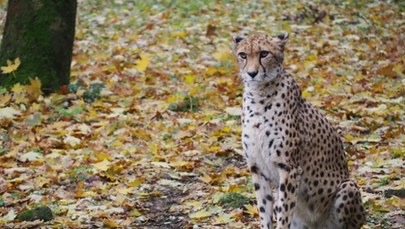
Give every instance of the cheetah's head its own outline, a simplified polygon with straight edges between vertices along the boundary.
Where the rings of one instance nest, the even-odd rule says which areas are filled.
[[[283,51],[288,38],[288,32],[274,37],[263,33],[259,33],[245,38],[238,36],[233,37],[234,45],[235,43],[234,51],[240,67],[240,74],[244,83],[264,83],[269,82],[275,78],[280,73],[282,64],[284,57]]]

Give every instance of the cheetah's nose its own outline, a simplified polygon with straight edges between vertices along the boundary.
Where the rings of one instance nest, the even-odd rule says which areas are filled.
[[[258,71],[253,71],[255,72],[248,72],[248,75],[252,77],[250,78],[254,78],[258,73]]]

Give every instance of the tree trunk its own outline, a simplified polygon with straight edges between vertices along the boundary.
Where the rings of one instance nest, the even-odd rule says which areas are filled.
[[[30,78],[38,77],[41,81],[42,85],[42,89],[46,94],[57,90],[63,85],[69,84],[70,70],[75,29],[75,20],[76,16],[77,0],[9,0],[5,27],[0,52],[0,66],[6,66],[7,59],[14,61],[17,57],[20,58],[21,64],[17,70],[11,74],[6,74],[0,73],[0,85],[8,88],[17,83],[27,84]]]

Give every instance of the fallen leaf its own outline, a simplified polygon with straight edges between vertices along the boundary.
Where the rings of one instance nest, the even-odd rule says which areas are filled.
[[[66,136],[63,141],[66,144],[72,147],[74,147],[78,146],[81,142],[82,141],[78,138],[73,136]]]
[[[198,219],[196,220],[206,218],[211,216],[212,213],[211,212],[206,210],[207,209],[203,209],[201,210],[196,212],[189,215],[190,218],[193,219]]]
[[[253,217],[255,217],[259,215],[259,213],[257,207],[249,204],[250,205],[244,205],[244,206],[249,214]]]
[[[1,69],[3,74],[7,74],[13,72],[17,70],[21,63],[19,58],[16,58],[13,62],[9,60],[7,60],[7,66],[2,66]]]
[[[36,100],[42,93],[41,88],[41,83],[40,79],[36,78],[34,79],[30,79],[30,84],[26,86],[26,89],[27,95],[30,99],[32,101]]]
[[[4,93],[3,95],[0,95],[0,107],[4,107],[4,106],[8,105],[8,104],[10,101],[12,97],[12,95],[8,93]]]
[[[150,63],[149,58],[145,55],[141,54],[139,59],[137,61],[136,59],[136,64],[135,69],[141,72],[144,72],[146,70]]]
[[[32,161],[36,161],[43,158],[43,155],[40,153],[31,151],[31,152],[26,153],[20,156],[19,160],[23,162]]]
[[[14,210],[15,209],[11,209],[6,215],[1,218],[0,219],[0,223],[1,221],[8,222],[9,222],[15,219],[17,215]]]
[[[103,160],[103,161],[93,164],[93,166],[96,170],[103,171],[107,171],[109,168],[111,164],[112,163],[107,160]]]
[[[227,48],[221,48],[217,51],[213,53],[212,54],[212,55],[216,60],[224,62],[223,61],[231,60],[230,59],[232,58],[232,54],[230,50]]]
[[[0,119],[4,118],[7,119],[15,119],[17,115],[18,116],[21,115],[21,112],[18,110],[12,107],[7,107],[3,108],[0,108]]]
[[[234,221],[233,216],[232,214],[226,214],[222,213],[220,214],[214,218],[214,223],[217,224],[227,224],[233,221]]]
[[[242,112],[242,110],[240,106],[236,106],[238,107],[228,107],[225,109],[225,113],[226,112],[231,115],[234,116],[241,116]]]

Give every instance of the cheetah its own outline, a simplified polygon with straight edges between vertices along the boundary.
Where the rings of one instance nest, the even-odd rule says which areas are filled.
[[[240,68],[240,78],[243,83],[242,142],[245,157],[252,176],[259,212],[261,228],[273,228],[273,213],[277,229],[360,229],[365,220],[365,211],[358,186],[350,179],[343,144],[336,130],[320,111],[301,96],[301,90],[291,75],[283,68],[284,49],[288,39],[288,33],[272,36],[263,33],[259,33],[245,38],[238,36],[233,37],[234,45],[234,52]]]

